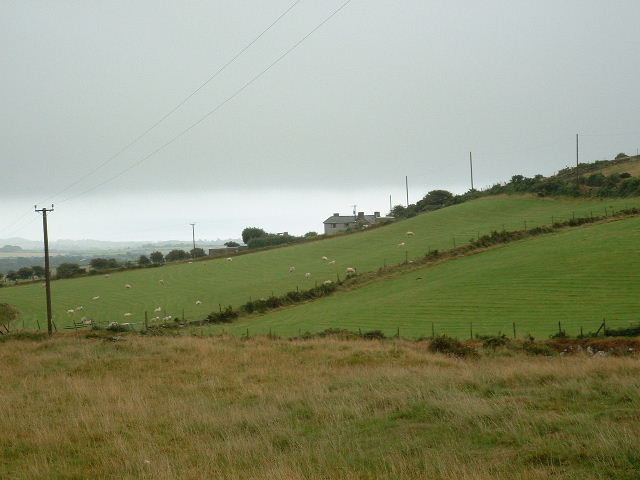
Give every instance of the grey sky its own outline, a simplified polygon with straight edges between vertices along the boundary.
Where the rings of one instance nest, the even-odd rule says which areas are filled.
[[[632,154],[640,144],[637,80],[640,76],[638,33],[639,1],[497,1],[355,0],[251,86],[177,141],[112,182],[68,200],[140,160],[222,102],[326,18],[343,0],[304,0],[226,70],[158,128],[99,172],[60,195],[56,194],[113,155],[170,110],[280,15],[295,0],[238,0],[199,2],[115,1],[3,1],[0,19],[0,147],[1,177],[0,238],[12,235],[39,238],[39,225],[27,211],[33,203],[56,202],[51,234],[55,238],[149,239],[189,238],[191,221],[199,222],[199,237],[237,236],[246,224],[295,233],[321,229],[321,220],[335,211],[348,212],[354,202],[360,211],[388,210],[388,195],[398,204],[404,199],[404,174],[410,177],[411,202],[433,188],[466,190],[468,151],[473,150],[477,185],[488,185],[516,174],[551,173],[575,161],[574,134],[580,131],[583,162],[610,157],[622,150]]]

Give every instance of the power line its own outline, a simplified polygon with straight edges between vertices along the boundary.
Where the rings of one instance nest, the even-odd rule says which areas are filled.
[[[253,45],[295,7],[301,0],[296,0],[268,26],[259,34],[214,73],[208,77],[205,81],[189,94],[167,113],[158,120],[152,125],[106,160],[93,169],[63,189],[53,195],[50,200],[65,192],[95,173],[129,149],[157,127],[185,104],[204,87],[219,75]]]
[[[239,95],[247,88],[269,71],[277,64],[292,52],[338,13],[348,5],[353,0],[346,0],[319,24],[259,73],[253,77],[232,94],[195,122],[153,151],[111,177],[96,185],[75,195],[70,196],[57,203],[63,203],[79,197],[96,189],[118,178],[134,168],[138,166],[170,145],[201,123]]]

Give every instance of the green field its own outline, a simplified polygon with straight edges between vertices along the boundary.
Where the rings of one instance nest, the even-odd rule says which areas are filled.
[[[284,335],[294,335],[301,331],[318,331],[328,328],[379,329],[391,335],[399,330],[405,337],[431,336],[433,323],[436,332],[465,338],[469,336],[472,322],[474,334],[512,333],[512,322],[516,322],[518,336],[529,333],[546,336],[558,331],[558,322],[571,335],[596,330],[605,317],[609,326],[625,326],[640,321],[640,217],[575,228],[563,232],[521,241],[482,253],[424,268],[354,290],[262,316],[247,318],[224,330],[238,334],[245,332],[262,333],[273,332]]]
[[[606,209],[640,205],[640,199],[605,200],[561,199],[504,196],[482,199],[450,207],[367,232],[238,256],[229,262],[222,259],[180,264],[111,274],[109,278],[98,276],[52,282],[54,321],[59,329],[71,324],[71,318],[89,317],[98,322],[123,321],[123,314],[129,312],[133,314],[129,321],[141,323],[146,310],[152,318],[154,307],[162,307],[162,315],[184,316],[189,320],[200,320],[220,304],[238,306],[249,299],[267,296],[273,292],[277,295],[296,288],[308,288],[321,281],[343,275],[347,267],[355,267],[360,272],[377,270],[382,264],[393,265],[423,255],[430,249],[446,249],[466,241],[471,237],[497,229],[514,230],[549,223],[553,220],[566,219],[572,216],[603,215]],[[44,327],[45,310],[44,289],[40,284],[0,289],[0,302],[9,302],[22,311],[25,328]],[[67,310],[83,305],[83,312],[67,314]],[[366,329],[378,326],[378,322],[359,325]],[[313,280],[304,280],[305,271],[313,274]],[[322,255],[336,262],[332,265],[322,259]],[[290,265],[296,265],[296,273],[289,274]],[[408,230],[416,233],[411,239],[405,235]],[[589,312],[594,316],[600,316],[600,309]],[[395,321],[392,328],[404,326]],[[405,247],[398,247],[399,242],[407,242]],[[493,283],[496,279],[490,277],[485,280]],[[131,289],[124,289],[125,284],[133,285]],[[308,324],[307,329],[314,329],[316,325]],[[473,304],[466,307],[471,314]],[[165,281],[164,287],[158,283],[161,279]],[[99,300],[90,300],[95,296],[101,296]]]

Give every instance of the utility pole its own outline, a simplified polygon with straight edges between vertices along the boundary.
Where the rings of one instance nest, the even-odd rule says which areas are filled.
[[[579,186],[579,171],[578,173],[579,167],[579,134],[576,134],[576,187],[578,190]]]
[[[389,195],[389,210],[391,213],[392,209],[392,195]]]
[[[469,152],[470,173],[471,181],[471,191],[475,190],[474,189],[473,174],[472,156],[472,152]]]
[[[408,182],[408,176],[405,176],[405,180],[406,194],[406,199],[407,209],[409,205]]]
[[[43,215],[44,250],[45,256],[45,279],[46,295],[47,317],[48,336],[52,336],[52,313],[51,300],[50,277],[50,268],[49,251],[48,240],[47,217],[47,212],[52,212],[54,209],[53,203],[50,209],[45,208],[37,209],[37,205],[34,205],[35,211]]]
[[[192,232],[193,250],[192,257],[195,258],[195,247],[196,249],[195,242],[195,223],[190,223],[190,224],[192,227]]]

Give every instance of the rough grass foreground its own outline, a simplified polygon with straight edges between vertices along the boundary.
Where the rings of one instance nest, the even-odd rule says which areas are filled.
[[[470,361],[429,353],[425,343],[399,340],[361,341],[320,338],[304,341],[187,337],[148,338],[129,335],[118,341],[67,336],[50,340],[1,342],[0,397],[0,478],[21,479],[47,478],[252,479],[368,479],[372,478],[487,479],[633,479],[640,470],[640,362],[638,357],[604,357],[581,355],[546,357],[483,355]]]

